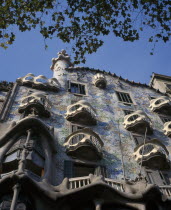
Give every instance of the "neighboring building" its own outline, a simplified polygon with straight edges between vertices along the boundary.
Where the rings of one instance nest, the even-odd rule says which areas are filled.
[[[53,78],[49,79],[42,75],[36,76],[30,73],[18,79],[15,84],[9,83],[0,86],[0,102],[1,106],[0,121],[0,167],[1,171],[0,184],[0,210],[95,210],[162,210],[171,210],[171,204],[171,157],[171,99],[167,88],[171,83],[171,77],[157,74],[153,74],[150,86],[125,79],[109,72],[102,71],[84,67],[74,67],[68,55],[63,49],[52,61]]]

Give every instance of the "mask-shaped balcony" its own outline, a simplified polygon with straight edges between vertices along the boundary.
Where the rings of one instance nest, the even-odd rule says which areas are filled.
[[[80,124],[85,125],[96,125],[96,114],[94,109],[89,103],[84,100],[80,100],[80,101],[67,107],[66,119],[71,122]]]
[[[171,121],[167,122],[164,124],[164,129],[163,130],[165,135],[166,135],[171,138]]]
[[[142,166],[147,166],[147,167],[156,169],[160,170],[169,169],[170,167],[170,163],[168,157],[169,153],[167,149],[160,141],[156,139],[149,140],[151,141],[146,142],[145,146],[142,144],[135,148],[133,155],[134,155],[136,161],[137,161],[140,165],[142,160]],[[144,152],[142,151],[144,150]],[[144,149],[143,148],[144,146]]]
[[[34,92],[36,93],[34,93],[22,99],[21,103],[18,110],[20,114],[21,113],[23,113],[26,115],[24,116],[32,115],[36,115],[40,117],[50,117],[50,113],[49,111],[51,107],[50,103],[47,98],[43,94]]]
[[[147,127],[147,134],[151,134],[153,131],[151,127],[150,119],[149,118],[145,113],[140,110],[136,111],[130,114],[125,116],[124,118],[124,122],[123,124],[125,129],[127,129],[129,131],[142,134],[146,134],[145,133]]]
[[[164,114],[168,115],[166,114],[171,114],[171,102],[169,98],[165,96],[160,96],[162,97],[159,97],[150,101],[150,107],[151,111],[158,113]]]
[[[66,147],[66,151],[67,155],[74,157],[72,158],[76,158],[83,159],[92,161],[98,160],[102,158],[102,151],[103,143],[99,136],[94,132],[91,130],[87,128],[83,129],[82,129],[73,133],[66,138],[64,145]]]
[[[37,89],[50,90],[55,91],[59,90],[60,86],[56,78],[53,78],[49,79],[42,75],[37,76],[37,77],[33,74],[30,73],[25,76],[17,79],[17,82],[21,85],[29,86]]]
[[[103,74],[97,73],[94,77],[94,82],[93,82],[95,86],[99,88],[104,89],[106,88],[107,82]]]

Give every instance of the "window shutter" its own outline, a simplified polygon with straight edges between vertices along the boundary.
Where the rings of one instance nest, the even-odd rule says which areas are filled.
[[[72,178],[73,176],[73,162],[68,160],[65,160],[64,163],[64,178],[67,177],[68,178]]]
[[[67,83],[67,87],[69,92],[71,92],[71,83],[68,79]]]

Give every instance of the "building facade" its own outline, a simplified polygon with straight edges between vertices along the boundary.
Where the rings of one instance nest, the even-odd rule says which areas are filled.
[[[15,83],[1,82],[0,87],[0,210],[50,210],[54,209],[67,210],[150,210],[171,209],[171,171],[170,167],[171,155],[171,77],[153,73],[150,85],[138,83],[123,78],[109,72],[83,67],[75,67],[66,52],[63,50],[58,53],[58,57],[53,59],[51,69],[53,73],[53,77],[49,79],[42,75],[36,76],[31,73],[17,79]]]

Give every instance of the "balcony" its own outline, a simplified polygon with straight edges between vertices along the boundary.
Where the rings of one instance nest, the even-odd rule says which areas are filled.
[[[50,111],[49,111],[51,107],[50,103],[46,97],[46,96],[40,93],[36,93],[36,92],[28,96],[23,98],[19,107],[18,111],[19,113],[23,113],[26,115],[24,116],[32,115],[36,115],[40,117],[50,117]]]
[[[86,177],[82,177],[70,178],[69,181],[69,189],[75,189],[83,187],[91,184],[92,182],[91,178],[89,177],[91,176],[84,176]],[[124,185],[120,182],[112,179],[106,178],[104,178],[104,183],[105,183],[110,186],[122,192],[124,191],[123,186]]]
[[[67,181],[69,181],[68,188],[70,190],[72,190],[84,187],[84,186],[91,185],[92,183],[92,179],[91,181],[90,174],[89,176],[81,177],[71,178]],[[128,190],[124,189],[129,185],[126,186],[123,182],[124,181],[113,180],[115,179],[105,178],[104,176],[103,181],[105,183],[116,190],[120,191],[121,192],[125,192]],[[167,198],[171,197],[171,186],[169,185],[164,185],[162,186],[158,186],[162,194],[164,194]],[[133,186],[132,184],[131,186]],[[135,188],[134,186],[133,188]],[[138,190],[139,192],[139,189]]]
[[[96,114],[94,109],[88,102],[84,100],[81,100],[76,103],[69,106],[68,105],[66,116],[65,118],[69,121],[73,123],[75,123],[83,125],[95,125],[97,124],[96,119]]]
[[[171,138],[171,121],[167,122],[164,124],[164,129],[163,130],[165,135]]]
[[[86,160],[90,160],[90,161],[94,160],[98,160],[102,158],[102,151],[103,143],[99,136],[94,132],[91,130],[87,128],[83,129],[82,129],[73,133],[66,138],[64,145],[66,147],[66,151],[67,155],[74,157],[72,158],[77,158]]]
[[[94,77],[94,82],[93,82],[95,86],[101,89],[105,89],[107,84],[107,82],[103,74],[98,73],[98,75],[97,73]]]
[[[21,85],[29,86],[33,88],[43,90],[47,90],[58,91],[60,87],[60,86],[56,78],[47,79],[45,76],[41,75],[37,76],[37,77],[33,74],[30,73],[25,76],[17,79],[17,82]]]
[[[170,97],[162,96],[160,97],[159,97],[150,101],[150,107],[151,111],[162,114],[167,114],[165,115],[171,114],[171,102],[169,98]]]
[[[166,168],[166,170],[170,168],[170,164],[169,159],[168,157],[169,153],[167,149],[160,141],[156,139],[149,140],[151,141],[146,142],[145,146],[142,144],[135,148],[133,155],[134,155],[136,161],[140,164],[142,160],[142,165],[145,166],[146,166],[152,169],[165,170]],[[143,151],[144,149],[144,153]]]
[[[130,114],[129,114],[124,117],[124,121],[123,124],[125,129],[132,132],[143,134],[145,134],[146,129],[147,127],[147,134],[151,134],[153,131],[151,127],[151,123],[149,118],[145,113],[140,110],[134,112]]]

